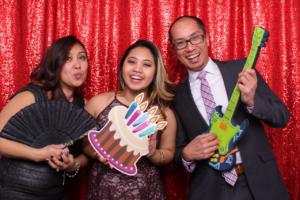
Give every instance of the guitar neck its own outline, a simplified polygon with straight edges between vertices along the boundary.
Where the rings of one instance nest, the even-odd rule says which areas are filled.
[[[265,30],[258,27],[255,27],[255,28],[252,40],[252,44],[251,49],[243,69],[242,71],[244,71],[246,69],[254,68],[256,64],[260,51],[261,47],[261,43],[265,33]],[[234,89],[230,99],[228,103],[228,105],[224,115],[224,118],[230,121],[232,118],[234,114],[235,110],[238,105],[240,97],[241,91],[240,91],[237,86],[239,84],[237,83]]]

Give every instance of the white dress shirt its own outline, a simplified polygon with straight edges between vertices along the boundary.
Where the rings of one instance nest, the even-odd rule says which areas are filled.
[[[216,105],[222,105],[222,112],[225,113],[228,103],[228,97],[222,75],[217,65],[209,58],[209,60],[206,66],[203,70],[207,71],[206,72],[206,78],[208,82],[212,92]],[[192,95],[196,105],[201,114],[208,125],[209,125],[210,121],[208,118],[205,108],[204,101],[203,103],[201,92],[201,80],[197,78],[199,72],[195,72],[188,70],[189,76],[189,81]],[[241,163],[242,163],[240,152],[236,152],[236,164]]]

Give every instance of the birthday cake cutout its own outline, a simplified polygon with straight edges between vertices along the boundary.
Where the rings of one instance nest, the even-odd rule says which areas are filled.
[[[149,151],[148,146],[149,144],[148,139],[148,135],[152,134],[157,130],[161,130],[167,125],[166,121],[157,122],[160,116],[154,114],[158,111],[158,106],[151,107],[147,112],[145,111],[148,106],[148,101],[141,103],[144,97],[144,93],[140,93],[127,109],[125,106],[116,106],[109,111],[108,118],[109,120],[105,126],[99,131],[90,131],[88,134],[88,138],[93,148],[104,158],[108,158],[112,166],[119,171],[125,174],[132,176],[137,173],[136,163],[142,156],[147,155]]]

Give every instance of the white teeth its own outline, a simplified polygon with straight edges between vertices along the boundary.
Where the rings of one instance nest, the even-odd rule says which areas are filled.
[[[133,79],[142,80],[142,78],[137,76],[129,76]]]
[[[187,57],[188,60],[189,58],[189,60],[199,56],[201,54],[199,53],[197,54],[195,54],[191,56]]]

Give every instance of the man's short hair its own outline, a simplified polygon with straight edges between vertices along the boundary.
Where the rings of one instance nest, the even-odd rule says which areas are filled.
[[[171,30],[174,24],[178,21],[183,18],[187,18],[194,19],[197,23],[200,29],[203,31],[204,35],[206,34],[206,30],[203,22],[200,18],[193,16],[181,16],[177,18],[171,25],[168,32],[169,38],[170,43],[172,44],[172,39]]]

